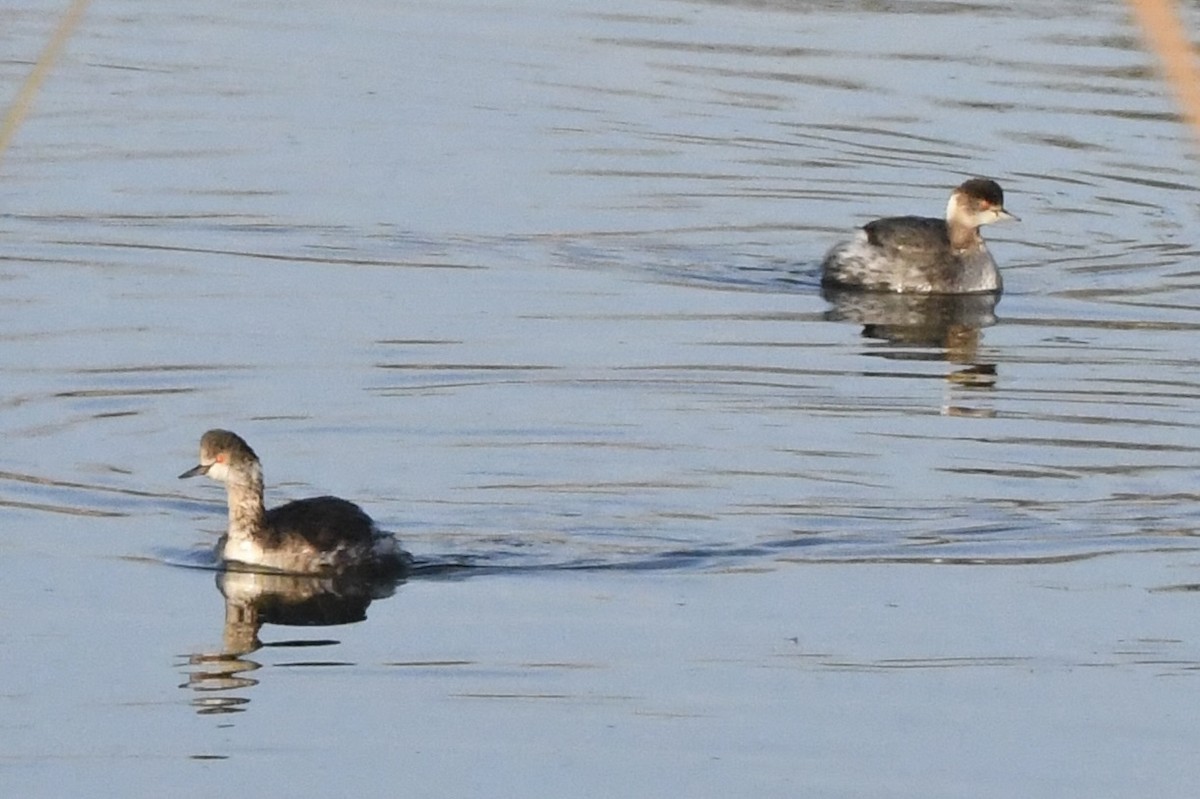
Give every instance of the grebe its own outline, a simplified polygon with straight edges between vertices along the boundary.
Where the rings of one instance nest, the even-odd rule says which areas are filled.
[[[268,511],[264,508],[262,467],[257,455],[241,437],[227,430],[213,429],[204,433],[200,441],[200,464],[178,476],[182,479],[202,474],[226,484],[228,504],[228,529],[218,544],[218,553],[224,561],[293,574],[320,574],[352,571],[399,574],[406,569],[410,559],[392,535],[378,530],[371,518],[354,503],[330,495],[293,501]]]
[[[1002,290],[1001,276],[979,232],[980,225],[1017,217],[1003,209],[1003,189],[993,180],[973,177],[952,191],[947,207],[945,220],[912,216],[884,218],[867,223],[852,240],[835,246],[826,256],[822,265],[822,285],[829,287],[859,290],[930,294],[998,293]]]

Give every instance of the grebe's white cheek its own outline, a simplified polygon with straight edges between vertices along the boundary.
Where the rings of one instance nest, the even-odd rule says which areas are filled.
[[[214,462],[209,468],[206,473],[209,478],[223,482],[227,479],[229,472],[228,464],[219,462]]]

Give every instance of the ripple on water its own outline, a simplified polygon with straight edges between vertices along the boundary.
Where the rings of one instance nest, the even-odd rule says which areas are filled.
[[[5,404],[11,477],[0,480],[0,502],[26,513],[185,516],[204,538],[220,526],[219,494],[186,500],[170,482],[199,432],[217,424],[255,428],[278,501],[325,490],[353,496],[435,562],[472,555],[503,566],[707,564],[788,559],[1061,557],[1189,544],[1194,401],[1195,186],[1175,118],[1117,4],[984,3],[905,3],[887,18],[894,35],[873,43],[858,33],[879,22],[880,4],[696,3],[685,9],[566,10],[530,31],[517,11],[502,23],[522,33],[521,57],[466,29],[471,59],[435,50],[364,46],[346,65],[335,92],[317,65],[288,68],[241,50],[215,72],[194,69],[187,53],[132,64],[101,37],[85,63],[105,65],[106,87],[145,106],[117,111],[100,101],[87,68],[60,78],[77,99],[55,133],[36,127],[8,162],[15,186],[47,186],[41,206],[4,214]],[[900,213],[940,214],[948,188],[972,173],[997,177],[1021,223],[987,231],[1008,286],[1002,301],[944,303],[821,295],[817,267],[825,249],[869,218]],[[286,152],[251,141],[228,118],[295,132]],[[449,103],[445,89],[468,73],[483,102]],[[316,112],[289,92],[299,79],[329,105]],[[393,97],[371,79],[380,73],[404,79]],[[344,174],[293,166],[344,163]],[[433,65],[445,85],[420,81]],[[258,28],[253,12],[233,27]],[[321,33],[298,23],[289,36]]]

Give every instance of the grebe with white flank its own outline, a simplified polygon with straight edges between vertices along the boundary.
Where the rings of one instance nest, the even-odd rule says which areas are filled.
[[[411,560],[392,535],[379,530],[369,516],[354,503],[336,497],[326,496],[297,500],[269,510],[264,507],[262,467],[257,455],[241,437],[227,430],[213,429],[203,434],[200,444],[200,464],[178,476],[182,479],[202,474],[226,484],[228,504],[228,529],[218,544],[218,555],[227,562],[294,574],[318,574],[355,571],[375,573],[402,574]]]
[[[1002,289],[1001,275],[979,232],[980,225],[1018,218],[1004,209],[1003,190],[994,180],[974,178],[961,184],[951,194],[944,219],[909,216],[884,218],[867,223],[853,239],[835,246],[826,256],[822,265],[822,284],[827,287],[852,290],[931,294],[999,293]]]

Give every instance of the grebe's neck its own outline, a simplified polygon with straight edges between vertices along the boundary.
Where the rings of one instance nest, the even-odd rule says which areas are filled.
[[[226,481],[229,523],[227,532],[230,540],[246,540],[265,531],[265,511],[263,497],[263,480],[261,466],[257,463],[251,463],[245,468],[230,473]]]
[[[967,224],[950,222],[947,226],[949,240],[952,248],[956,251],[964,251],[978,248],[982,245],[983,241],[978,228]]]
[[[976,219],[966,206],[966,199],[957,191],[951,195],[946,208],[946,220],[948,237],[952,248],[957,251],[962,251],[976,248],[982,246],[982,238],[979,234],[980,220]]]

